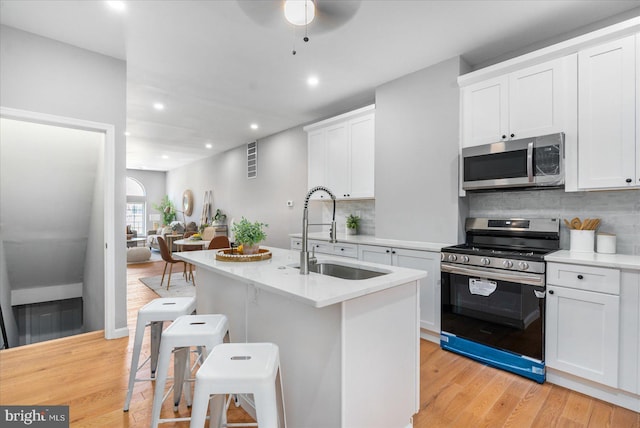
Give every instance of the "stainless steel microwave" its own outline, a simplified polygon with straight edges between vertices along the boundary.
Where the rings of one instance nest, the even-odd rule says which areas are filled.
[[[462,149],[463,190],[473,190],[549,186],[556,187],[564,185],[564,133],[557,133],[543,136],[500,142]]]

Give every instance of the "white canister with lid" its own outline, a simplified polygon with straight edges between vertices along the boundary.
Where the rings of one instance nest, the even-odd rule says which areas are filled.
[[[598,233],[596,236],[596,244],[598,253],[607,254],[616,254],[616,235],[608,233]]]

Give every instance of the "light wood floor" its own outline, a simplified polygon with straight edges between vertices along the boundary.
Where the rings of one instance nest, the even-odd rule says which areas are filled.
[[[132,337],[108,341],[103,339],[103,332],[95,332],[24,347],[0,351],[0,405],[70,405],[71,427],[148,427],[153,392],[151,383],[137,383],[129,413],[122,412],[127,386],[133,335],[137,311],[143,304],[157,296],[140,282],[138,278],[161,274],[164,262],[128,265],[128,322]],[[541,385],[512,374],[494,369],[440,349],[436,344],[421,341],[421,410],[414,418],[414,428],[439,427],[515,427],[589,427],[640,428],[640,414],[618,407],[548,383]],[[246,414],[232,405],[230,421],[251,421]],[[168,400],[162,410],[162,417],[173,417],[172,403]],[[188,409],[182,403],[176,416],[188,416]],[[149,354],[148,333],[143,348],[143,354]],[[188,423],[160,425],[164,427],[187,427]]]

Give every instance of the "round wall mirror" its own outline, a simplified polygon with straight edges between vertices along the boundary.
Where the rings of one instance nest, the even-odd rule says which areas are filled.
[[[193,210],[193,194],[191,190],[185,190],[183,194],[183,200],[182,204],[183,210],[185,216],[189,216],[192,214]]]

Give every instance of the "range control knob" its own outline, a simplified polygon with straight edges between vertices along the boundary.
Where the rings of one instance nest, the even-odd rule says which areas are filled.
[[[457,256],[455,254],[451,254],[448,256],[448,260],[451,262],[453,262],[457,260]]]
[[[463,255],[462,258],[462,262],[465,263],[469,263],[469,259],[470,260],[468,256],[467,255]]]
[[[529,267],[528,263],[524,261],[520,261],[518,264],[519,269],[522,270],[527,270]]]
[[[445,254],[443,253],[441,253],[441,261],[444,261],[445,259]]]
[[[486,257],[482,257],[480,261],[483,265],[489,265],[490,263],[490,259]]]
[[[506,260],[503,262],[503,266],[506,268],[512,268],[513,266],[513,262],[510,260]]]

